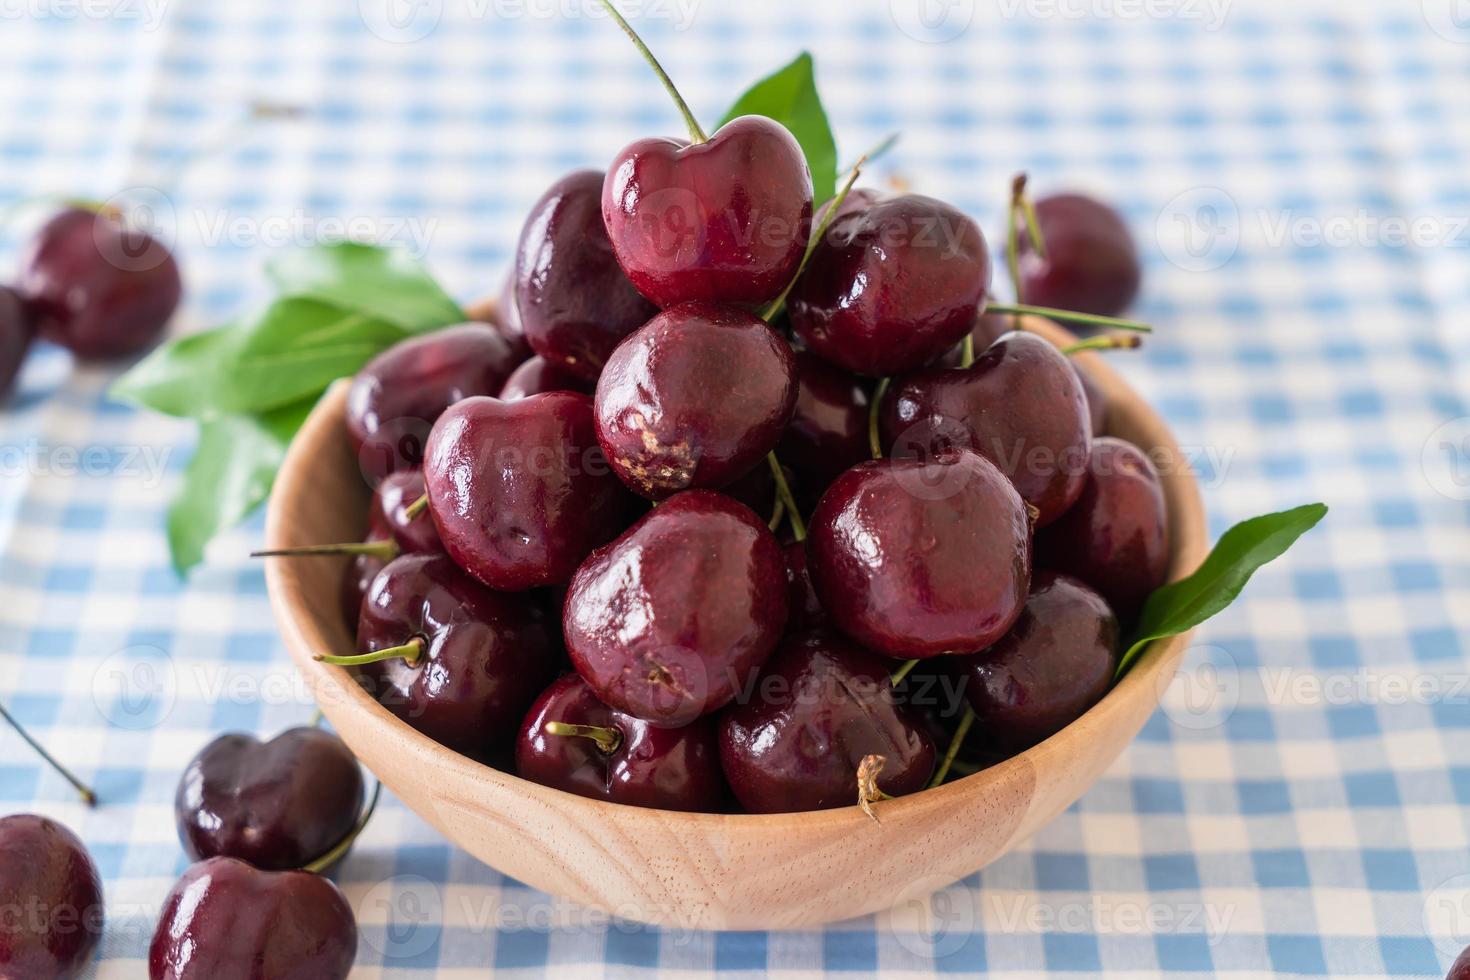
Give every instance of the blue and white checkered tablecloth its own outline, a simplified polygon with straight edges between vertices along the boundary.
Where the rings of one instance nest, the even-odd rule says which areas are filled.
[[[708,934],[604,924],[474,862],[389,798],[340,875],[363,929],[357,976],[380,977],[777,975],[1232,976],[1437,977],[1470,935],[1470,116],[1470,18],[1463,2],[1180,0],[807,0],[630,0],[624,5],[703,118],[712,120],[747,82],[810,47],[845,160],[898,129],[902,144],[876,169],[973,211],[996,240],[1009,176],[1024,167],[1038,188],[1082,186],[1120,203],[1138,231],[1148,266],[1142,314],[1161,328],[1145,351],[1115,360],[1170,420],[1202,472],[1214,532],[1250,515],[1320,498],[1333,506],[1328,521],[1208,627],[1143,735],[1078,804],[1010,856],[950,889],[922,923],[905,910],[812,932]],[[524,212],[550,179],[573,167],[601,166],[630,138],[680,129],[667,100],[627,42],[584,0],[0,0],[0,206],[40,194],[106,194],[161,182],[186,150],[224,134],[252,98],[302,105],[307,115],[239,134],[155,202],[181,253],[190,293],[176,331],[220,323],[264,296],[263,259],[299,241],[365,233],[414,248],[462,299],[494,292]],[[18,394],[0,416],[0,699],[97,787],[107,803],[90,812],[12,736],[0,730],[0,812],[39,811],[64,820],[87,841],[105,877],[111,914],[98,977],[139,977],[158,902],[184,866],[170,804],[181,766],[210,736],[229,728],[271,733],[312,716],[273,627],[260,567],[244,556],[262,537],[259,520],[221,539],[186,585],[171,573],[160,523],[193,445],[189,426],[108,402],[110,373],[44,347],[27,364]],[[41,214],[25,209],[0,232],[0,272]]]

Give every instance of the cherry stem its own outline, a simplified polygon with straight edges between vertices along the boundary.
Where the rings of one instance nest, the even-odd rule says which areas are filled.
[[[785,506],[794,537],[799,542],[806,539],[806,530],[793,494],[785,477],[784,470],[773,450],[767,457],[774,479],[778,501]]]
[[[617,729],[608,727],[564,723],[556,721],[547,721],[542,730],[548,735],[587,738],[595,742],[599,751],[606,755],[612,755],[619,749],[623,740],[622,732]]]
[[[774,503],[772,515],[768,521],[768,526],[773,533],[780,527],[786,512],[784,501],[778,497]]]
[[[1026,193],[1028,177],[1025,173],[1020,173],[1013,179],[1013,202],[1025,225],[1033,249],[1041,260],[1046,258],[1046,247],[1033,202]],[[1020,296],[1019,290],[1016,296],[1019,302]]]
[[[377,781],[372,796],[359,821],[346,837],[327,852],[300,869],[304,871],[319,875],[331,867],[345,855],[364,830],[374,814],[381,795],[382,783]]]
[[[962,345],[960,364],[961,369],[972,367],[975,358],[974,341],[973,332],[966,335]]]
[[[618,11],[611,0],[601,0],[602,4],[621,29],[634,44],[651,67],[675,103],[687,126],[692,143],[698,144],[707,142],[709,138],[702,128],[672,81],[651,51],[631,26]]]
[[[320,728],[324,720],[324,714],[320,708],[317,708],[314,712],[310,722],[310,727],[315,728]]]
[[[857,772],[858,802],[861,809],[874,823],[881,823],[873,807],[874,803],[893,798],[878,787],[877,778],[886,765],[886,756],[871,754],[863,757],[859,764]]]
[[[385,540],[355,543],[333,544],[281,549],[252,551],[249,555],[253,558],[313,556],[367,556],[377,558],[385,562],[391,561],[400,555],[401,550],[398,544],[390,538]]]
[[[890,385],[890,379],[886,377],[880,380],[874,392],[869,412],[868,431],[870,451],[873,459],[882,459],[884,455],[879,430],[879,416],[881,403]]]
[[[890,680],[892,686],[896,686],[905,679],[908,674],[921,662],[917,659],[912,659],[904,662],[899,669],[891,675]]]
[[[305,115],[307,111],[303,106],[262,100],[257,100],[248,104],[240,117],[228,123],[210,138],[197,143],[184,151],[158,182],[159,189],[167,192],[176,189],[190,170],[199,163],[225,150],[238,141],[259,122],[282,119],[295,120]]]
[[[1061,353],[1068,355],[1091,350],[1134,349],[1140,348],[1143,344],[1142,338],[1136,334],[1127,334],[1123,335],[1102,335],[1074,343],[1061,349]]]
[[[88,806],[97,806],[97,797],[94,791],[74,775],[45,749],[43,745],[30,735],[26,730],[9,712],[4,706],[0,704],[0,718],[4,719],[37,754],[74,787]]]
[[[836,218],[838,210],[850,192],[861,172],[862,167],[869,158],[866,153],[853,165],[843,186],[829,204],[821,221],[810,237],[796,272],[779,295],[761,314],[761,318],[769,324],[782,310],[790,293],[806,268],[814,252]]]
[[[896,131],[890,134],[868,151],[855,163],[848,169],[853,169],[865,162],[873,162],[890,151],[899,141],[902,133]]]
[[[952,738],[942,761],[928,787],[933,788],[942,784],[947,776],[961,746],[976,719],[973,709],[967,707],[964,715],[961,719]]]
[[[406,519],[411,520],[417,519],[426,510],[429,505],[429,497],[427,492],[407,506],[404,511]]]
[[[1019,210],[1018,194],[1013,183],[1013,192],[1008,207],[1006,257],[1008,273],[1017,302],[1022,300],[1022,284],[1019,259],[1020,249]],[[1020,314],[1015,314],[1015,328],[1020,330]],[[1016,179],[1024,187],[1025,175],[1019,175]]]
[[[987,307],[987,312],[1003,314],[1033,315],[1050,319],[1065,323],[1077,323],[1145,333],[1153,332],[1152,326],[1142,322],[1058,309],[1020,304],[1010,304],[990,303]]]
[[[313,659],[318,662],[339,666],[360,666],[397,659],[403,659],[411,666],[415,666],[424,654],[425,642],[422,637],[415,637],[406,643],[401,645],[361,654],[347,656],[325,655],[317,655]]]

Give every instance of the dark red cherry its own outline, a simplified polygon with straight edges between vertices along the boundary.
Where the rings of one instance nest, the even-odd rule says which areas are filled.
[[[537,355],[593,383],[619,342],[659,312],[631,284],[616,259],[600,209],[604,178],[600,171],[584,170],[560,178],[539,200],[526,219],[519,241],[515,270],[517,306],[524,335]]]
[[[885,760],[876,784],[885,794],[898,796],[924,789],[937,761],[934,744],[917,720],[895,702],[889,677],[893,663],[833,633],[818,631],[788,637],[748,694],[720,715],[720,754],[726,776],[739,803],[748,811],[762,813],[818,810],[857,804],[859,797],[858,770],[865,757],[876,755]]]
[[[956,451],[926,460],[873,460],[850,469],[829,488],[809,521],[808,565],[823,608],[842,631],[872,650],[897,658],[922,658],[984,649],[1004,634],[1021,612],[1029,582],[1031,529],[1024,503],[1006,477],[991,462],[970,451]]]
[[[0,285],[0,399],[9,394],[30,347],[34,331],[24,304],[18,294],[11,288]]]
[[[516,282],[514,266],[508,270],[496,300],[488,316],[481,317],[489,322],[510,346],[515,360],[519,363],[531,357],[533,353],[525,336],[516,300]]]
[[[973,355],[978,356],[1003,335],[1017,328],[1018,318],[1010,314],[987,313],[979,314],[970,333]],[[939,359],[932,363],[930,367],[958,368],[963,366],[964,342],[959,343]]]
[[[85,359],[117,359],[138,353],[156,344],[181,300],[182,283],[177,262],[167,246],[142,230],[130,227],[114,212],[73,207],[59,212],[38,231],[21,266],[15,289],[24,297],[37,332]]]
[[[354,912],[339,889],[326,877],[303,871],[262,871],[234,858],[216,857],[190,866],[167,896],[149,951],[149,980],[347,980],[356,956],[358,937]]]
[[[1470,980],[1470,948],[1466,948],[1455,960],[1446,976],[1446,980]]]
[[[1046,252],[1044,260],[1035,250],[1022,224],[1020,259],[1022,303],[1103,316],[1118,316],[1125,312],[1135,299],[1141,283],[1141,270],[1136,246],[1126,223],[1115,210],[1092,198],[1078,194],[1058,194],[1035,201],[1036,216]]]
[[[1166,581],[1170,558],[1166,503],[1159,474],[1142,450],[1122,440],[1109,437],[1094,440],[1088,467],[1088,476],[1081,497],[1068,513],[1036,536],[1037,565],[1073,575],[1099,591],[1124,623],[1131,623],[1150,594]]]
[[[512,401],[538,394],[556,391],[570,391],[591,395],[596,384],[575,375],[539,356],[532,356],[513,371],[499,393],[499,398],[504,401]]]
[[[769,520],[774,515],[777,498],[777,491],[774,476],[769,465],[758,465],[744,476],[722,488],[721,492],[748,507],[758,515]],[[782,468],[789,482],[794,478],[789,468]]]
[[[806,546],[804,542],[793,542],[783,547],[788,587],[788,632],[795,632],[827,624],[827,617],[816,594],[808,566]]]
[[[669,138],[644,138],[622,149],[609,168],[602,195],[602,213],[617,259],[637,290],[662,309],[693,300],[754,306],[774,300],[794,277],[810,232],[814,192],[803,152],[791,133],[772,119],[745,115],[723,126],[702,144]]]
[[[65,827],[45,817],[23,814],[0,818],[0,930],[0,975],[15,980],[74,980],[90,967],[104,927],[104,900],[99,872],[81,841]]]
[[[466,575],[447,556],[405,555],[388,564],[374,581],[362,605],[357,647],[365,654],[408,646],[402,655],[362,666],[380,702],[410,725],[442,745],[481,760],[510,745],[528,706],[554,677],[558,654],[554,631],[537,603],[527,597],[493,591]]]
[[[970,368],[929,368],[895,379],[880,408],[881,430],[889,456],[928,458],[953,447],[975,450],[1000,468],[1028,503],[1038,509],[1037,525],[1045,525],[1059,518],[1081,495],[1092,437],[1089,408],[1082,384],[1068,358],[1035,334],[1014,332],[1003,336],[980,354]]]
[[[966,740],[1011,754],[1027,749],[1061,730],[1099,701],[1111,687],[1119,656],[1119,623],[1103,597],[1076,579],[1043,570],[1035,574],[1024,610],[1009,632],[985,652],[954,658],[953,667],[964,682],[965,697],[977,717]]]
[[[852,466],[869,458],[869,395],[863,384],[851,374],[806,351],[796,353],[798,392],[795,411],[777,449],[783,462],[794,469],[803,490],[814,502],[835,479]]]
[[[602,703],[578,674],[567,674],[558,680],[539,697],[524,720],[516,747],[516,772],[525,779],[594,799],[659,809],[696,812],[718,812],[728,808],[729,792],[721,771],[714,717],[700,718],[681,728],[661,728]]]
[[[213,740],[188,764],[179,785],[173,807],[182,847],[191,860],[220,856],[237,858],[265,871],[301,868],[326,854],[352,832],[364,804],[364,781],[359,764],[339,737],[321,728],[291,728],[265,743],[248,734],[230,733]]]
[[[419,467],[424,455],[424,444],[435,421],[449,406],[474,395],[497,395],[518,363],[509,343],[490,325],[473,323],[447,328],[400,342],[370,361],[356,376],[347,395],[346,422],[348,435],[363,473],[374,485],[389,473]]]
[[[915,370],[942,356],[964,338],[985,302],[992,272],[986,241],[975,222],[951,206],[921,195],[902,195],[839,216],[813,252],[810,263],[789,298],[788,309],[793,329],[807,347],[829,362],[866,376],[886,376]]]
[[[625,527],[634,501],[611,471],[594,434],[591,397],[571,392],[550,392],[511,402],[481,397],[463,400],[445,412],[430,434],[424,468],[430,501],[429,509],[447,552],[469,573],[496,590],[513,591],[565,583],[591,549],[612,539]]]
[[[764,463],[791,417],[797,394],[794,358],[786,342],[759,318],[733,307],[704,303],[689,303],[665,310],[630,337],[612,354],[599,380],[595,400],[597,436],[618,476],[631,488],[648,498],[659,499],[685,489],[723,487]]]
[[[1083,366],[1073,360],[1073,364],[1082,385],[1088,406],[1092,430],[1094,437],[1100,437],[1108,434],[1108,419],[1109,401],[1106,392],[1092,374]]]
[[[421,469],[394,472],[385,478],[375,492],[373,506],[377,513],[369,525],[385,527],[403,551],[411,553],[438,553],[444,550],[435,525],[423,515],[409,516],[407,509],[427,492],[426,481]]]
[[[726,704],[753,677],[779,641],[787,616],[787,585],[781,548],[762,518],[729,497],[710,491],[688,491],[665,500],[614,542],[594,552],[574,576],[563,610],[564,638],[575,668],[603,701],[638,718],[673,727],[683,725]]]

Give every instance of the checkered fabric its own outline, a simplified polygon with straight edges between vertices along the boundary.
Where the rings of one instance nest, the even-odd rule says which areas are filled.
[[[1232,0],[627,0],[623,5],[702,117],[712,121],[748,82],[809,47],[846,161],[896,129],[904,141],[870,176],[893,176],[972,211],[998,242],[1008,177],[1026,168],[1038,190],[1080,186],[1120,204],[1138,233],[1148,270],[1140,314],[1160,327],[1146,349],[1115,361],[1161,409],[1199,466],[1214,533],[1247,516],[1321,498],[1334,508],[1324,525],[1256,579],[1241,602],[1203,629],[1168,697],[1137,741],[1077,805],[1001,861],[918,905],[896,900],[894,913],[802,933],[692,933],[603,922],[481,866],[388,798],[340,875],[361,922],[360,977],[819,975],[1438,976],[1470,935],[1470,440],[1470,10],[1462,0],[1333,3]],[[50,194],[95,196],[162,185],[149,200],[180,251],[189,291],[178,332],[219,323],[264,297],[263,259],[299,241],[365,234],[412,248],[464,300],[495,292],[523,214],[551,179],[574,167],[601,166],[637,135],[680,132],[679,120],[644,64],[590,0],[0,0],[0,206]],[[140,977],[158,902],[184,866],[170,805],[181,767],[207,739],[229,728],[271,733],[312,716],[273,627],[260,567],[244,556],[262,538],[259,519],[223,537],[187,584],[172,576],[160,526],[193,444],[189,426],[108,402],[111,372],[42,346],[0,420],[0,698],[98,789],[106,804],[90,812],[12,736],[0,730],[0,812],[42,811],[84,837],[106,880],[110,919],[97,977]],[[8,268],[44,210],[21,206],[0,235],[0,269]],[[303,118],[232,128],[254,98],[304,106]],[[188,148],[214,143],[222,149],[169,183]]]

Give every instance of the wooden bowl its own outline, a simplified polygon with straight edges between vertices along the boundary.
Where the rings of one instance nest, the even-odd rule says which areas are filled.
[[[1042,827],[1077,799],[1121,753],[1151,714],[1189,641],[1184,635],[1155,645],[1103,701],[1053,738],[1000,765],[931,790],[877,804],[878,824],[854,806],[834,810],[776,815],[689,814],[638,808],[585,799],[484,766],[438,745],[392,715],[355,684],[346,670],[312,661],[315,654],[355,650],[338,604],[342,559],[270,560],[267,575],[272,605],[286,644],[325,714],[363,763],[405,803],[452,841],[501,872],[538,889],[625,919],[695,929],[779,929],[805,927],[872,913],[934,892],[986,866]],[[361,538],[368,494],[343,432],[345,385],[338,384],[316,407],[288,451],[268,507],[267,546],[274,549]],[[1180,577],[1196,568],[1208,549],[1206,524],[1196,481],[1162,420],[1095,354],[1080,357],[1110,397],[1111,429],[1162,458],[1172,537],[1172,576]],[[1026,327],[1060,345],[1072,338],[1049,321],[1032,320]]]

